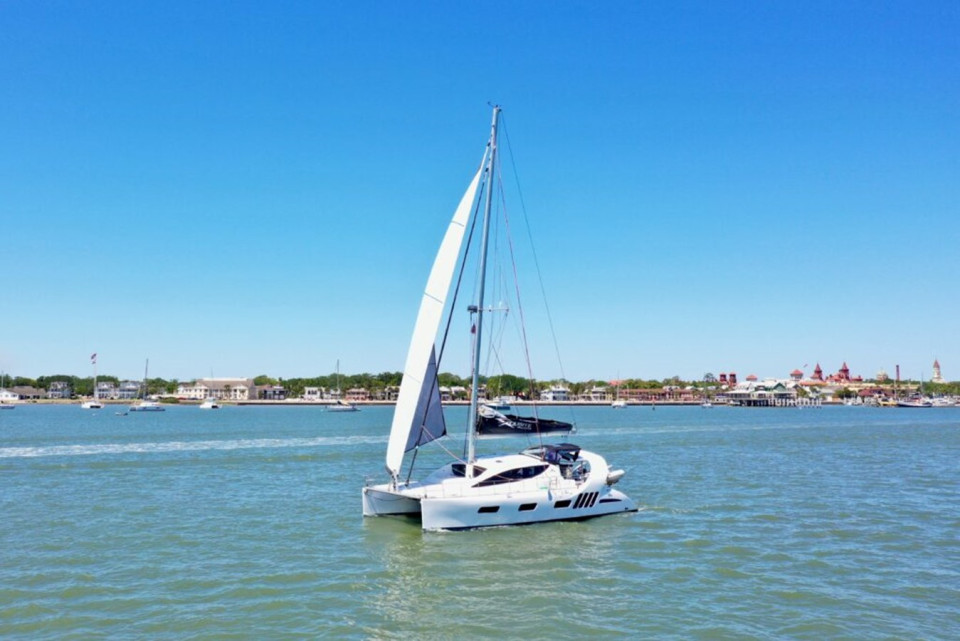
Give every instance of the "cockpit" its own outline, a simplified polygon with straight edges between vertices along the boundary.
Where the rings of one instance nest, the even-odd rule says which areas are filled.
[[[588,461],[579,459],[580,447],[569,443],[549,444],[528,447],[520,453],[558,466],[563,477],[569,479],[580,481],[586,480],[590,472],[590,465]]]

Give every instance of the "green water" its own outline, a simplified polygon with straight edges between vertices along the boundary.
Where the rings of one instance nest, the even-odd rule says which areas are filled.
[[[21,406],[0,416],[0,637],[31,639],[158,638],[554,639],[558,638],[795,639],[955,639],[960,630],[960,409],[905,410],[837,407],[820,409],[578,408],[574,416],[580,432],[570,439],[628,470],[620,486],[644,508],[640,512],[588,521],[457,533],[424,533],[406,520],[361,518],[360,489],[366,476],[381,480],[391,408],[368,408],[353,414],[326,413],[315,407],[229,407],[215,413],[175,406],[163,413],[121,416],[69,407]],[[526,443],[506,439],[481,442],[484,450],[516,451]],[[462,408],[449,409],[452,424],[462,423]],[[436,449],[425,463],[444,456]]]

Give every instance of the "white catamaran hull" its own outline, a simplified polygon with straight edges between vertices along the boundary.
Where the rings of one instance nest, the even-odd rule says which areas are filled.
[[[402,489],[398,490],[389,484],[364,487],[362,496],[363,502],[363,516],[420,515],[421,509],[420,496],[412,493],[407,493]]]
[[[420,490],[395,490],[388,484],[363,488],[363,510],[365,516],[420,516],[422,530],[457,530],[569,520],[579,520],[625,512],[636,512],[637,508],[630,498],[622,492],[602,484],[598,488],[586,487],[581,491],[573,493],[552,491],[548,487],[531,491],[469,496],[420,496]]]
[[[429,498],[421,501],[421,519],[423,530],[456,530],[498,526],[527,524],[569,520],[579,520],[623,512],[635,512],[636,508],[630,499],[620,491],[609,488],[596,491],[587,491],[563,498],[547,489],[531,492],[485,497]]]

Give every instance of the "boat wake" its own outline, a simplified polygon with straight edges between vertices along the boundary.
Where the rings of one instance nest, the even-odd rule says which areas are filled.
[[[245,439],[206,441],[185,441],[82,444],[0,448],[0,459],[75,456],[142,454],[228,450],[301,448],[343,446],[377,443],[384,441],[382,436],[351,436],[349,437],[328,437],[273,439]]]

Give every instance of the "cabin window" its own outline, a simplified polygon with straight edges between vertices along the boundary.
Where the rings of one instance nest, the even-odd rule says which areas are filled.
[[[514,482],[532,478],[538,476],[548,469],[548,465],[537,465],[505,470],[486,479],[475,484],[474,487],[482,487]]]
[[[571,502],[572,501],[568,499],[566,500],[560,500],[555,502],[554,507],[558,509],[561,508],[566,508],[570,506]]]
[[[452,463],[452,472],[455,477],[464,477],[466,473],[466,463]],[[482,476],[481,475],[486,472],[486,469],[480,466],[474,465],[474,477]]]
[[[478,513],[482,514],[493,513],[497,513],[501,506],[484,506],[479,508]]]
[[[536,503],[531,503],[527,504],[521,504],[518,510],[519,511],[531,511],[535,509],[537,505]]]

